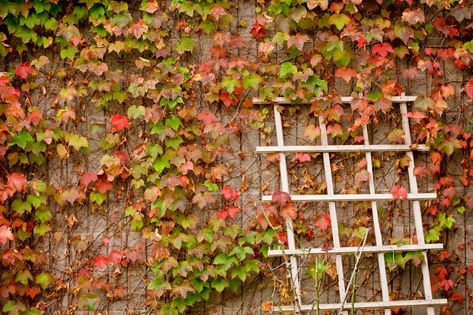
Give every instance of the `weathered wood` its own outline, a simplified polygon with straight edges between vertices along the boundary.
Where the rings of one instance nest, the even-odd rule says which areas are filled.
[[[268,257],[278,257],[296,255],[296,256],[315,255],[345,254],[352,254],[357,252],[358,247],[340,247],[338,248],[325,249],[321,248],[313,248],[290,250],[291,249],[269,250],[268,253]],[[363,250],[364,253],[376,253],[399,252],[417,251],[434,250],[439,250],[444,248],[443,243],[436,243],[432,244],[426,244],[422,245],[418,244],[401,245],[397,245],[365,246]]]
[[[368,201],[374,201],[397,200],[412,200],[416,201],[423,200],[432,200],[437,198],[436,193],[408,193],[406,199],[394,198],[392,194],[348,194],[309,195],[290,195],[292,201],[322,202],[345,202]],[[266,195],[262,197],[262,201],[272,201],[272,195]]]
[[[356,309],[380,309],[398,307],[419,307],[423,306],[444,305],[448,303],[447,299],[430,299],[426,300],[401,300],[393,301],[385,302],[387,301],[373,302],[355,302],[353,306]],[[337,310],[341,308],[341,303],[334,303],[332,304],[319,304],[317,309],[324,310]],[[275,306],[273,309],[274,312],[289,312],[293,311],[293,306]],[[301,308],[302,311],[308,311],[316,309],[311,303],[307,305],[302,305]],[[347,304],[343,306],[343,309],[348,310],[352,308],[352,304]]]

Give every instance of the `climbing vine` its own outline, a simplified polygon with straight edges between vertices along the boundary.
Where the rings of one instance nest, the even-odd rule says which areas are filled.
[[[78,310],[105,310],[110,304],[142,294],[147,308],[163,314],[183,314],[224,291],[240,293],[243,285],[262,275],[275,275],[267,254],[268,247],[285,244],[284,218],[294,218],[297,236],[306,240],[327,236],[331,218],[324,212],[308,217],[305,206],[295,206],[283,193],[275,192],[272,203],[260,203],[250,198],[248,179],[235,186],[232,178],[249,176],[240,162],[253,157],[234,145],[249,129],[259,134],[262,140],[271,143],[270,110],[251,101],[253,96],[267,101],[283,96],[295,104],[280,109],[287,116],[306,115],[303,137],[306,143],[317,143],[321,130],[310,118],[323,115],[328,123],[328,133],[334,143],[363,143],[361,126],[397,117],[389,96],[411,93],[410,85],[421,79],[427,88],[409,111],[416,142],[430,146],[426,166],[416,166],[415,175],[430,181],[439,198],[424,207],[426,242],[448,242],[461,232],[455,221],[467,219],[473,208],[473,198],[469,189],[473,174],[473,150],[471,110],[473,95],[473,58],[472,5],[467,1],[363,1],[289,0],[255,1],[250,7],[243,1],[210,0],[76,1],[46,0],[20,1],[0,0],[0,157],[2,161],[0,188],[0,304],[3,312],[13,314],[40,314],[62,309],[68,313]],[[473,245],[466,235],[434,257],[433,288],[436,294],[449,298],[449,304],[441,310],[447,314],[473,297],[466,281],[473,268],[466,254]],[[359,244],[364,233],[367,206],[359,205],[358,226],[345,226],[344,234],[352,236],[351,244]],[[350,190],[359,191],[368,180],[365,160],[359,160],[350,176]],[[330,259],[313,264],[307,274],[317,280],[334,274]],[[407,262],[419,263],[418,255],[395,254],[387,258],[389,270],[402,269]],[[309,190],[323,194],[326,187],[309,171],[296,174]],[[388,187],[395,198],[405,199],[408,187],[401,179]],[[299,167],[317,158],[316,154],[297,153],[290,162]],[[133,289],[122,277],[137,269],[142,280]],[[388,143],[403,143],[405,134],[396,128],[385,137]],[[395,156],[395,173],[407,167],[409,160]],[[354,95],[354,101],[349,106],[341,105],[341,95]],[[259,309],[270,310],[272,302],[270,297]],[[382,156],[373,162],[379,169],[386,160]],[[275,165],[279,156],[273,155],[264,162]],[[278,295],[283,302],[290,294],[290,288]],[[343,160],[334,164],[335,173],[345,165]],[[111,218],[96,226],[96,218]],[[257,190],[270,191],[265,183]],[[53,246],[61,257],[52,257]]]

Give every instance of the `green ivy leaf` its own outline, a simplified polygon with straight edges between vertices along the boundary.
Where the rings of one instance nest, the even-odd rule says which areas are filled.
[[[157,174],[161,174],[164,170],[165,169],[170,167],[170,165],[169,160],[164,157],[163,157],[156,159],[153,163],[153,167],[157,173]]]
[[[177,131],[182,124],[180,119],[178,117],[174,116],[165,120],[165,125],[171,128],[175,131]]]
[[[20,133],[13,135],[12,139],[9,144],[9,146],[17,145],[18,146],[23,149],[25,149],[27,145],[31,144],[35,141],[34,140],[31,134],[28,132],[24,130],[23,129]]]
[[[27,201],[24,201],[20,199],[15,199],[12,203],[12,205],[11,206],[14,211],[20,215],[21,215],[25,212],[31,212],[32,206],[31,208],[31,204]]]
[[[51,229],[49,225],[50,224],[46,224],[42,223],[43,224],[38,224],[35,226],[33,231],[35,235],[43,236],[48,232],[51,230]]]
[[[208,180],[207,179],[204,183],[204,185],[209,191],[213,192],[217,192],[218,190],[218,185]]]
[[[435,241],[438,241],[440,238],[440,230],[438,226],[431,228],[427,233],[426,232],[425,239],[427,243]]]
[[[335,25],[336,27],[339,31],[343,29],[345,26],[349,24],[350,20],[350,19],[347,15],[343,14],[332,14],[329,18],[329,20],[328,20],[331,25]]]
[[[101,205],[107,198],[106,194],[103,194],[99,192],[95,191],[94,191],[90,193],[90,201],[96,203],[97,205]]]
[[[185,52],[192,52],[194,48],[195,44],[194,40],[192,38],[188,37],[182,37],[179,41],[176,46],[176,50],[179,54],[183,54]]]
[[[279,77],[283,79],[290,77],[291,77],[297,74],[297,67],[290,62],[285,62],[281,64],[281,65],[279,73]]]
[[[39,274],[38,274],[35,279],[35,283],[39,285],[44,291],[46,289],[55,282],[54,278],[51,274],[43,272]]]
[[[246,77],[243,80],[243,87],[246,89],[250,88],[257,89],[262,80],[262,79],[258,74],[254,73],[250,74]]]
[[[145,107],[140,105],[140,106],[133,105],[129,107],[127,111],[127,116],[131,119],[136,119],[140,117],[144,117],[146,112],[146,108]]]
[[[229,281],[226,279],[219,278],[214,280],[211,283],[211,287],[215,289],[217,292],[221,293],[225,288],[229,286]]]

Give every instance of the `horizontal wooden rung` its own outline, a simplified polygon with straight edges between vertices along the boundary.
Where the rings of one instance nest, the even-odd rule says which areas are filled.
[[[447,304],[447,299],[433,299],[429,300],[402,300],[390,301],[368,302],[356,302],[353,304],[350,302],[345,303],[343,307],[344,310],[350,310],[353,306],[355,310],[356,309],[384,309],[398,307],[415,307],[428,306],[443,305]],[[293,306],[274,306],[273,309],[274,312],[294,312],[298,309],[301,311],[307,311],[316,310],[317,306],[310,304],[304,304],[306,305],[301,305],[300,309]],[[341,308],[341,303],[334,303],[332,304],[319,304],[318,307],[319,310],[337,310]]]
[[[319,145],[285,146],[257,146],[255,151],[260,153],[295,152],[312,152],[316,153],[331,152],[347,152],[345,153],[354,152],[398,152],[417,151],[421,151],[425,152],[430,150],[428,146],[420,144],[418,145],[325,145],[327,146]]]
[[[296,102],[290,100],[290,99],[282,97],[277,97],[270,100],[272,101],[268,101],[258,98],[253,98],[252,100],[253,104],[274,104],[272,103],[281,104],[292,104]],[[417,96],[391,96],[386,98],[392,102],[395,103],[399,103],[414,102],[417,98]],[[341,103],[350,103],[353,99],[353,97],[341,97]],[[318,100],[326,100],[326,98],[315,98],[310,101],[306,102],[302,102],[307,104]]]
[[[352,254],[357,252],[360,250],[359,247],[341,247],[339,248],[332,248],[328,249],[318,248],[296,249],[296,250],[285,249],[269,250],[267,255],[270,257],[295,256],[314,255],[343,254]],[[444,248],[443,243],[435,243],[433,244],[420,244],[398,245],[366,246],[363,249],[363,253],[376,253],[399,252],[418,251],[435,250],[439,250]]]
[[[394,198],[393,195],[388,193],[389,194],[347,194],[325,195],[290,195],[292,201],[322,202],[331,202],[344,201],[348,202],[353,201],[374,201],[397,200],[429,200],[436,199],[437,197],[436,193],[411,193],[407,194],[407,199]],[[262,195],[262,201],[272,201],[272,195]]]

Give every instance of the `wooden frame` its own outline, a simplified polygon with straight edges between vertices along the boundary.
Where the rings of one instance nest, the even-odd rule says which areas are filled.
[[[273,312],[286,312],[301,313],[313,310],[315,305],[302,304],[300,279],[298,261],[297,257],[308,255],[335,255],[340,299],[341,303],[327,304],[318,304],[319,310],[340,310],[342,314],[347,314],[346,310],[353,308],[351,303],[344,304],[347,295],[344,277],[342,255],[347,254],[355,254],[360,251],[360,247],[341,247],[339,237],[336,202],[371,202],[372,214],[376,246],[364,246],[362,252],[377,254],[379,268],[382,297],[382,301],[372,302],[354,302],[354,309],[384,309],[385,315],[391,315],[390,307],[411,307],[422,306],[427,307],[427,315],[435,315],[433,306],[447,304],[447,299],[433,299],[426,251],[442,249],[444,244],[426,244],[423,231],[420,201],[436,199],[436,193],[419,193],[416,178],[414,174],[414,156],[413,151],[429,151],[428,147],[424,145],[412,144],[407,108],[407,103],[416,101],[416,96],[407,96],[403,95],[390,97],[391,102],[399,104],[402,120],[402,128],[405,134],[405,144],[399,145],[370,145],[367,126],[362,126],[364,145],[328,145],[328,141],[326,125],[322,116],[318,116],[321,133],[321,145],[307,146],[285,146],[284,141],[282,119],[277,105],[293,103],[285,98],[276,98],[269,102],[256,98],[252,99],[254,104],[273,104],[274,112],[277,146],[257,146],[256,151],[260,153],[280,153],[279,165],[281,180],[281,191],[289,194],[292,201],[321,202],[328,202],[333,240],[333,248],[329,249],[317,248],[296,248],[292,219],[286,219],[286,228],[288,240],[288,249],[273,249],[268,252],[269,257],[289,257],[287,263],[295,295],[293,305],[273,306]],[[392,194],[376,193],[374,178],[371,152],[405,152],[409,159],[408,173],[409,183],[409,192],[406,199],[412,202],[416,234],[419,244],[399,245],[383,245],[383,242],[377,208],[377,201],[395,200]],[[421,251],[423,256],[422,273],[425,300],[406,300],[390,301],[389,292],[384,254],[390,252],[406,252],[409,251]],[[322,154],[327,191],[327,195],[291,195],[289,188],[286,153],[309,152]],[[334,190],[330,160],[330,153],[338,152],[348,153],[353,152],[365,153],[367,163],[369,194],[335,194]],[[341,97],[341,103],[351,103],[353,97]],[[264,195],[261,201],[272,201],[272,196]]]

